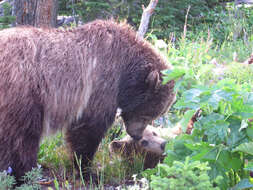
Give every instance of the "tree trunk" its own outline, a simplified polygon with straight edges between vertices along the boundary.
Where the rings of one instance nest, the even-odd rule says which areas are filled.
[[[14,13],[16,17],[16,24],[19,25],[31,25],[37,27],[56,27],[58,2],[57,0],[15,0],[14,3]]]
[[[37,6],[37,10],[35,20],[35,26],[38,27],[56,27],[57,21],[57,4],[58,4],[57,0],[38,0]]]

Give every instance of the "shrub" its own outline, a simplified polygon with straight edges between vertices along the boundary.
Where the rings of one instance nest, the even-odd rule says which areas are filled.
[[[209,167],[207,162],[203,163],[196,161],[191,161],[187,156],[185,162],[175,161],[173,162],[172,166],[167,165],[166,162],[162,164],[159,164],[157,168],[149,170],[144,171],[143,174],[148,178],[150,178],[150,185],[152,189],[159,190],[166,190],[170,189],[175,190],[204,190],[202,189],[211,190],[218,190],[218,187],[212,187],[215,183],[217,186],[217,182],[223,178],[219,175],[214,181],[209,178],[208,172],[211,168]]]
[[[23,178],[24,182],[25,183],[20,186],[15,188],[14,190],[40,190],[41,188],[42,187],[38,184],[38,180],[41,179],[42,176],[41,171],[42,173],[41,168],[33,168],[32,171],[26,173],[24,177]],[[15,178],[14,177],[7,174],[9,172],[4,171],[2,172],[0,172],[0,186],[1,190],[12,190],[14,185],[16,184]]]

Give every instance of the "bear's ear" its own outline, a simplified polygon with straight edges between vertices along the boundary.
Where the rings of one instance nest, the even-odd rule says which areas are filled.
[[[159,72],[155,70],[151,72],[150,72],[147,77],[145,81],[149,86],[153,88],[157,88],[159,85],[161,81],[160,80],[159,76]]]

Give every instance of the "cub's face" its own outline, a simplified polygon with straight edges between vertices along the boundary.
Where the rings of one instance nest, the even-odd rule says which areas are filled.
[[[124,154],[126,156],[131,156],[133,153],[138,154],[151,153],[162,156],[163,155],[166,143],[166,142],[167,141],[160,137],[159,131],[155,128],[151,126],[148,125],[146,129],[143,131],[143,135],[141,139],[137,140],[135,140],[131,137],[128,135],[124,138],[121,140],[113,140],[109,146],[110,151],[116,153]]]

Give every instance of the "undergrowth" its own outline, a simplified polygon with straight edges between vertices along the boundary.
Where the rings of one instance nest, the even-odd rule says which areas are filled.
[[[38,183],[38,182],[42,177],[42,172],[41,168],[33,168],[32,171],[26,173],[22,180],[24,181],[24,184],[15,188],[13,188],[16,183],[15,179],[13,176],[9,175],[7,171],[0,172],[0,184],[1,190],[40,190],[41,188],[41,187]]]

